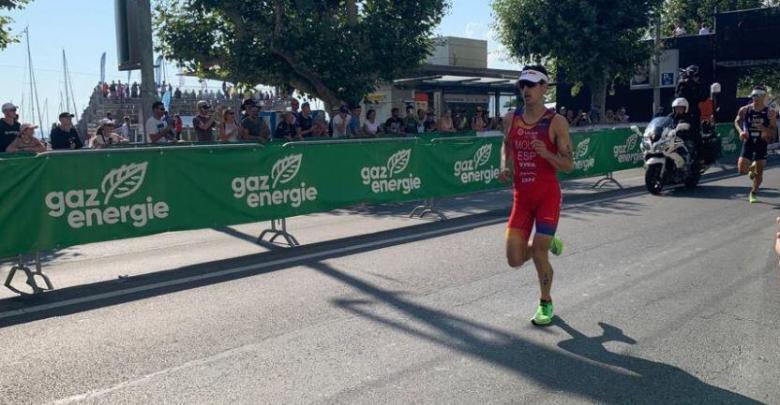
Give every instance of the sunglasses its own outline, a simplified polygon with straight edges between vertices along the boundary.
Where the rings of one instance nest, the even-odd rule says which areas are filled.
[[[520,81],[519,83],[518,81],[518,86],[520,89],[529,88],[533,88],[539,85],[539,83],[532,82],[528,81]]]

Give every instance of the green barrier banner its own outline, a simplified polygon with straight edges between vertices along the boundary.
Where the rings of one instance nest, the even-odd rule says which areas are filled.
[[[560,178],[565,179],[594,176],[643,166],[643,155],[641,151],[641,136],[626,128],[611,129],[589,132],[571,133],[575,170],[568,174],[561,174]]]
[[[398,202],[471,193],[508,187],[498,181],[502,141],[500,136],[470,136],[457,137],[381,139],[362,142],[308,142],[279,145],[224,145],[129,149],[0,156],[0,225],[0,257],[85,243],[141,236],[170,231],[216,227],[327,211],[361,202],[374,203]],[[576,171],[561,178],[587,177],[641,166],[640,136],[626,128],[572,134]],[[717,128],[722,137],[724,158],[737,156],[739,142],[735,133],[727,124]]]

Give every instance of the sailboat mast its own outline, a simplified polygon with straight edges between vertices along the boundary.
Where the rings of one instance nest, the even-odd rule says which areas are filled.
[[[45,129],[42,125],[43,120],[42,117],[42,111],[40,107],[39,99],[37,93],[37,84],[35,79],[33,66],[32,62],[30,45],[29,34],[29,27],[26,27],[25,30],[27,46],[28,60],[28,64],[30,77],[31,101],[31,105],[34,105],[33,111],[37,109],[38,126],[40,130],[42,137],[45,137]],[[34,111],[32,115],[34,120],[36,115]]]

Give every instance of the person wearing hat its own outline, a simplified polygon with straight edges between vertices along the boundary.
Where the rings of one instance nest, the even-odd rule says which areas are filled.
[[[748,199],[751,204],[757,202],[757,193],[762,182],[764,168],[766,163],[768,146],[777,128],[777,112],[766,105],[767,90],[765,86],[755,86],[750,95],[752,102],[739,110],[734,122],[740,138],[743,143],[738,163],[738,171],[740,175],[747,174],[752,181],[752,185]]]
[[[213,131],[217,124],[215,119],[211,114],[211,107],[208,102],[204,100],[199,100],[197,104],[198,115],[193,118],[193,125],[197,138],[198,142],[214,142]]]
[[[264,143],[269,141],[271,135],[269,125],[263,118],[259,117],[259,108],[253,99],[246,99],[242,104],[242,108],[245,112],[244,116],[241,121],[241,140],[248,141],[260,142]]]
[[[535,326],[546,326],[551,324],[554,316],[551,293],[554,273],[549,259],[548,250],[559,256],[563,250],[563,243],[556,236],[561,207],[561,191],[557,176],[558,171],[569,172],[575,169],[568,123],[564,117],[556,113],[554,109],[547,109],[544,103],[550,80],[546,69],[542,66],[526,66],[522,70],[516,86],[524,101],[524,108],[507,113],[504,119],[505,134],[499,179],[503,181],[511,181],[514,189],[513,206],[507,225],[505,246],[508,265],[518,269],[526,262],[532,260],[536,269],[540,290],[540,303],[531,321]]]
[[[102,119],[99,126],[96,131],[95,135],[88,140],[89,148],[94,149],[101,149],[111,145],[130,142],[127,138],[126,138],[112,131],[115,127],[115,122],[108,119]]]
[[[79,149],[84,146],[75,127],[73,126],[72,119],[74,115],[68,112],[64,112],[59,115],[59,125],[50,132],[50,137],[52,149],[57,150]]]
[[[4,103],[2,107],[3,118],[0,121],[0,152],[5,152],[7,147],[17,138],[20,132],[20,124],[18,121],[18,117],[16,113],[17,107],[11,103]]]
[[[29,152],[42,153],[46,151],[46,146],[37,138],[34,135],[35,130],[39,127],[29,123],[20,124],[20,131],[18,137],[6,148],[6,152],[12,153],[17,152]]]

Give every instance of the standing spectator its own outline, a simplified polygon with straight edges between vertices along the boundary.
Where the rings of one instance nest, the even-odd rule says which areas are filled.
[[[367,137],[376,137],[382,134],[382,127],[376,120],[376,111],[373,109],[369,109],[366,114],[366,119],[363,123],[362,130],[363,135]]]
[[[569,124],[569,125],[573,126],[575,122],[576,118],[575,112],[572,110],[568,110],[566,113],[566,118]]]
[[[211,107],[208,102],[204,100],[201,100],[196,103],[198,115],[193,118],[193,126],[198,142],[213,142],[213,129],[216,125],[216,122],[214,118],[211,114]]]
[[[339,108],[339,112],[332,118],[331,123],[333,129],[333,133],[332,137],[335,139],[344,138],[348,135],[347,131],[347,127],[351,119],[348,108],[343,105]]]
[[[176,99],[180,99],[182,98],[182,94],[181,90],[177,87],[174,92],[173,95],[174,98]]]
[[[297,119],[299,115],[299,102],[296,98],[291,98],[290,104],[291,106],[291,113],[292,111],[294,121],[297,121]]]
[[[117,86],[116,81],[114,80],[109,87],[110,97],[111,98],[113,99],[116,98]]]
[[[148,143],[153,144],[175,142],[176,138],[172,127],[168,125],[167,121],[165,118],[165,109],[162,102],[157,101],[152,104],[152,116],[146,121],[145,130]]]
[[[684,27],[682,23],[678,22],[675,26],[674,30],[673,31],[673,36],[676,37],[682,36],[687,34],[687,32]]]
[[[72,123],[72,118],[74,115],[67,112],[64,112],[59,115],[59,125],[50,132],[51,147],[55,150],[80,149],[84,146],[79,136],[78,132]]]
[[[436,131],[437,127],[437,122],[433,109],[429,109],[427,113],[423,122],[424,131],[427,132],[432,132]]]
[[[706,22],[702,22],[700,28],[698,35],[709,35],[711,32]]]
[[[2,107],[3,118],[0,122],[0,152],[5,152],[7,148],[18,136],[20,132],[20,123],[18,122],[17,107],[11,103],[4,103]]]
[[[132,84],[131,91],[131,98],[138,98],[140,95],[139,86],[137,82],[135,82]]]
[[[471,124],[471,128],[475,131],[480,132],[486,130],[488,124],[484,115],[484,112],[481,106],[477,106],[475,111],[475,115],[472,120]]]
[[[425,128],[424,123],[426,117],[426,113],[425,110],[421,109],[417,109],[417,132],[418,134],[423,133],[425,132]]]
[[[302,110],[297,118],[296,122],[297,134],[299,138],[308,138],[312,136],[313,126],[314,120],[312,116],[311,111],[310,105],[307,101],[302,104]]]
[[[117,96],[121,102],[122,101],[124,100],[124,87],[121,82],[121,80],[120,79],[117,83]]]
[[[559,114],[563,116],[563,117],[567,117],[568,110],[565,106],[561,106],[559,110]]]
[[[270,129],[267,123],[259,115],[259,109],[254,100],[248,99],[243,102],[242,108],[245,110],[245,115],[241,122],[242,134],[241,139],[247,141],[252,141],[264,143],[270,141]]]
[[[359,138],[363,136],[362,125],[361,121],[362,113],[362,107],[359,105],[355,105],[352,109],[348,126],[347,131],[348,137],[353,138]]]
[[[219,126],[219,140],[225,142],[238,142],[240,139],[240,129],[236,121],[235,114],[231,109],[226,109],[223,113],[222,123]]]
[[[42,153],[46,151],[46,146],[38,139],[34,135],[34,130],[39,127],[29,123],[20,124],[20,129],[19,136],[6,148],[6,152],[14,153],[15,152],[29,152]]]
[[[318,113],[314,118],[311,135],[313,137],[328,137],[328,123],[326,122],[325,113]]]
[[[101,149],[111,145],[129,142],[127,138],[121,136],[113,131],[115,124],[114,122],[107,119],[102,119],[98,128],[94,136],[88,140],[88,146],[92,149]]]
[[[437,129],[440,132],[454,132],[455,130],[450,110],[446,110],[438,122]]]
[[[183,121],[180,115],[181,114],[174,114],[173,118],[174,120],[174,131],[177,142],[181,140],[181,135],[183,131]]]
[[[614,112],[610,109],[607,109],[605,113],[605,118],[604,123],[607,124],[613,124],[617,121],[615,121],[615,116]]]
[[[456,111],[454,116],[453,117],[453,124],[456,132],[459,132],[464,131],[468,129],[468,123],[467,119],[463,113],[459,111]]]
[[[414,135],[418,133],[418,122],[417,117],[415,113],[414,107],[410,106],[407,106],[406,111],[407,115],[404,119],[404,132],[408,135]]]
[[[403,135],[404,123],[402,118],[400,118],[400,112],[399,108],[395,107],[391,111],[391,117],[386,120],[385,125],[385,134],[392,136],[399,136]]]
[[[304,140],[297,135],[296,127],[294,119],[294,113],[290,112],[285,112],[283,115],[283,119],[278,125],[276,129],[274,134],[274,138],[287,141],[291,141]]]
[[[119,129],[118,130],[118,134],[124,137],[124,138],[131,139],[130,118],[129,116],[124,116],[123,118],[123,122]]]
[[[109,94],[109,85],[105,82],[103,82],[101,88],[103,98],[107,98]]]
[[[620,123],[625,123],[629,122],[630,117],[626,114],[626,110],[624,107],[620,107],[617,112],[616,116],[615,117],[615,122]]]
[[[590,117],[588,113],[580,109],[577,114],[577,118],[575,119],[574,126],[587,126],[591,125]]]

